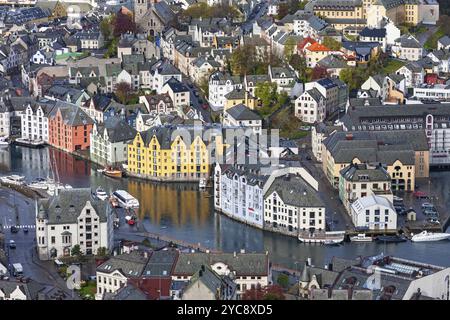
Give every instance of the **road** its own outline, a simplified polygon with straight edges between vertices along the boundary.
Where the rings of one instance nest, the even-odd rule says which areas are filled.
[[[416,36],[417,39],[422,46],[423,46],[428,39],[432,36],[437,29],[439,27],[435,26],[427,26],[428,30]]]
[[[201,106],[206,103],[207,103],[206,99],[202,98],[201,95],[201,91],[192,81],[189,77],[185,76],[184,75],[183,83],[187,84],[190,91],[190,102],[193,107],[202,115],[203,119],[206,123],[211,123],[212,121],[211,117],[210,110],[209,108],[205,109]],[[196,96],[194,92],[198,92],[198,96]]]

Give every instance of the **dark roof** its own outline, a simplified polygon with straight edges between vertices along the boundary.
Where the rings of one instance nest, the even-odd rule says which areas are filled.
[[[175,78],[173,77],[172,77],[163,85],[167,85],[170,87],[173,92],[177,93],[181,92],[185,92],[189,91],[189,88],[184,84]]]
[[[275,178],[263,198],[267,198],[271,196],[273,192],[276,192],[280,198],[281,198],[285,205],[289,205],[302,208],[309,207],[326,207],[320,198],[317,191],[308,184],[301,176],[293,174],[288,174],[286,175]]]
[[[87,202],[90,202],[96,213],[99,216],[100,222],[106,222],[110,211],[108,210],[109,206],[106,202],[101,201],[92,196],[90,188],[75,188],[73,189],[63,189],[58,191],[58,195],[53,196],[48,199],[38,201],[38,214],[47,218],[49,224],[59,224],[76,223],[79,215],[80,215],[82,210],[86,205]]]
[[[194,253],[180,253],[178,260],[177,260],[173,275],[184,275],[193,276],[201,267],[201,265],[207,265],[211,266],[217,263],[224,263],[232,272],[236,272],[236,276],[268,276],[269,268],[268,256],[266,254],[258,253],[209,253],[198,252]]]
[[[84,125],[93,124],[94,122],[81,108],[73,104],[61,101],[57,101],[54,108],[52,110],[49,115],[50,118],[54,118],[59,110],[61,113],[63,120],[66,125],[73,126],[79,126]]]
[[[353,163],[348,166],[344,168],[340,171],[341,176],[346,180],[354,182],[370,182],[381,181],[390,182],[391,178],[387,171],[383,167],[378,165],[376,166],[370,166],[364,163],[358,164],[353,164]]]
[[[360,32],[360,36],[363,37],[371,37],[382,38],[386,37],[386,30],[385,28],[375,29],[377,28],[372,29],[367,27]]]
[[[128,141],[133,140],[136,135],[137,131],[132,127],[125,121],[117,117],[112,117],[107,119],[104,123],[98,125],[97,128],[99,134],[103,136],[106,129],[108,137],[108,141],[112,143],[119,142],[124,142]]]
[[[232,107],[226,110],[227,113],[232,117],[237,120],[247,121],[248,120],[262,120],[262,119],[257,113],[253,111],[243,104],[239,104],[237,105]]]

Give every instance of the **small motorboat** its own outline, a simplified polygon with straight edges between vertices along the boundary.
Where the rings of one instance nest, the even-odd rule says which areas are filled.
[[[43,181],[35,180],[28,184],[28,187],[35,189],[46,190],[48,190],[49,187],[46,181],[45,180]]]
[[[126,218],[125,219],[128,225],[133,225],[135,224],[137,219],[136,216],[132,215],[134,216],[130,216],[128,215],[124,217]]]
[[[102,173],[105,175],[112,178],[121,178],[123,174],[124,173],[120,170],[116,169],[107,169]]]
[[[107,170],[104,168],[100,168],[96,170],[98,171],[96,172],[103,173]]]
[[[99,199],[103,201],[105,201],[108,197],[107,193],[104,191],[102,187],[98,187],[95,192],[95,196]]]
[[[450,233],[434,233],[426,231],[423,231],[420,233],[412,236],[411,241],[414,242],[425,242],[438,241],[445,240],[450,238]]]
[[[207,182],[205,178],[201,178],[203,179],[200,179],[199,184],[199,189],[201,189],[201,190],[206,188],[207,186]]]
[[[394,235],[385,235],[381,236],[378,236],[376,239],[377,242],[391,243],[395,243],[406,242],[407,240],[404,236]]]
[[[1,147],[5,147],[9,146],[9,144],[6,137],[2,137],[1,139],[0,137],[0,149]]]
[[[350,241],[353,242],[372,242],[373,240],[373,238],[365,235],[366,234],[358,234],[358,235],[350,237]]]
[[[16,175],[12,175],[8,176],[5,176],[0,178],[0,181],[7,184],[19,185],[23,185],[25,177],[24,176]]]

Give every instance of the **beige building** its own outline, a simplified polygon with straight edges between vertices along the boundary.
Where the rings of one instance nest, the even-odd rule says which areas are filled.
[[[371,163],[381,163],[391,177],[391,185],[393,190],[399,190],[414,191],[416,177],[429,177],[429,146],[424,131],[417,130],[413,133],[405,131],[382,131],[370,132],[366,131],[344,132],[336,132],[332,135],[323,141],[322,162],[322,168],[326,176],[330,183],[334,188],[338,188],[339,184],[340,171],[352,163],[357,164],[368,162]]]

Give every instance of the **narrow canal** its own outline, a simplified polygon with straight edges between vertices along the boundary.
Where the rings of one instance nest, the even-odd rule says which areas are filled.
[[[208,192],[199,192],[197,184],[163,184],[127,179],[118,180],[105,177],[96,171],[96,167],[84,160],[77,159],[71,155],[50,148],[34,149],[11,146],[0,150],[0,175],[13,173],[26,176],[28,181],[38,177],[51,177],[50,163],[55,160],[61,182],[76,187],[90,187],[94,189],[101,185],[108,193],[118,189],[126,189],[139,200],[141,205],[139,215],[147,231],[156,233],[193,243],[199,243],[204,246],[228,252],[238,251],[244,249],[248,252],[270,252],[272,261],[277,264],[282,264],[296,269],[296,261],[301,262],[310,257],[315,265],[324,265],[334,256],[353,258],[357,256],[384,253],[444,266],[450,266],[450,241],[445,241],[430,243],[417,243],[383,244],[371,243],[359,244],[349,243],[336,247],[330,247],[318,245],[303,245],[294,238],[279,235],[256,229],[234,221],[222,215],[215,213],[213,209],[213,198],[207,196]],[[434,185],[443,190],[443,201],[448,209],[450,202],[450,172],[434,172],[432,176]]]

